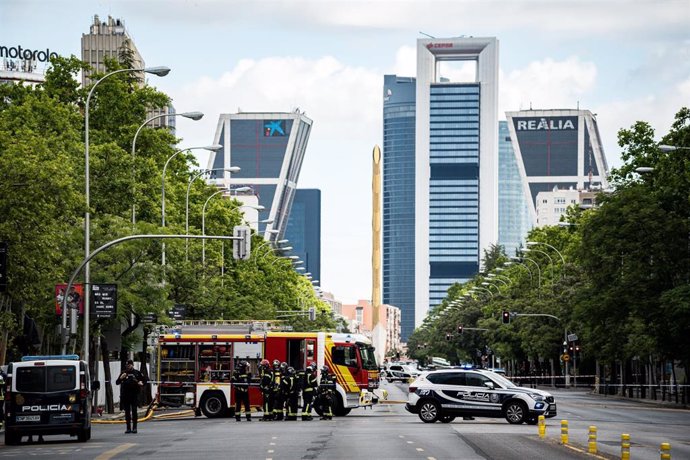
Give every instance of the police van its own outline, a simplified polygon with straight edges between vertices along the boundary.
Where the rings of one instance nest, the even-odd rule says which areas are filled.
[[[24,356],[21,362],[14,362],[8,365],[6,384],[4,416],[5,420],[5,445],[17,445],[24,436],[65,434],[77,437],[78,441],[85,442],[91,438],[91,385],[87,364],[76,355],[53,355],[49,356]],[[97,388],[98,383],[94,382],[93,386]]]

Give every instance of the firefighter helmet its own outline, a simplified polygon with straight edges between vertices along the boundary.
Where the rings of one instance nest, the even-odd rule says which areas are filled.
[[[276,369],[280,367],[280,361],[276,359],[272,361],[274,362],[272,363],[274,368],[276,368]]]
[[[327,365],[323,365],[321,369],[322,374],[323,373],[327,373],[325,374],[329,373],[329,367]]]
[[[260,364],[262,368],[263,367],[266,368],[270,367],[270,363],[267,359],[263,359]]]
[[[291,376],[295,375],[295,370],[294,368],[290,366],[291,367],[287,367],[287,374]]]

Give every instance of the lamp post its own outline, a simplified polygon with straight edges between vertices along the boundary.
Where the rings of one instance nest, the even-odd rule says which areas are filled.
[[[89,135],[89,115],[90,101],[96,87],[107,78],[116,74],[127,72],[144,72],[153,74],[159,76],[166,76],[171,70],[166,67],[151,67],[149,68],[140,68],[120,69],[107,74],[94,83],[88,94],[85,106],[85,205],[86,209],[85,214],[85,259],[89,261],[90,251],[90,184]],[[89,332],[90,310],[90,264],[88,261],[84,270],[84,286],[85,290],[83,328],[83,358],[85,362],[89,363]],[[63,343],[63,351],[66,351],[66,343]],[[67,313],[63,311],[63,316]]]
[[[540,245],[540,244],[546,246],[556,252],[560,258],[562,262],[563,266],[562,274],[564,277],[565,273],[565,260],[562,254],[558,249],[553,246],[549,244],[544,242],[528,241],[526,242],[527,246]]]
[[[132,218],[133,227],[136,222],[136,178],[135,167],[136,141],[140,132],[147,124],[156,119],[166,117],[172,117],[179,116],[191,119],[198,122],[204,115],[202,112],[195,111],[193,112],[188,112],[168,114],[160,114],[149,118],[143,123],[139,127],[135,133],[132,143],[132,148],[131,152],[132,160],[133,189]]]
[[[189,196],[192,184],[197,179],[203,175],[216,171],[221,171],[236,172],[240,171],[240,168],[231,166],[230,168],[223,168],[203,169],[199,171],[190,178],[187,189],[186,193],[185,206],[185,234],[189,234]],[[188,262],[188,239],[185,239],[185,261]]]
[[[540,293],[541,285],[541,272],[539,264],[535,261],[534,260],[527,257],[523,257],[522,260],[530,261],[530,262],[534,263],[537,268],[538,280],[538,289]],[[521,260],[519,259],[515,258],[518,260]]]
[[[554,267],[553,260],[549,255],[549,254],[544,251],[538,249],[532,248],[527,248],[523,250],[525,251],[523,252],[537,252],[542,254],[546,256],[549,261],[549,263],[551,267],[552,275],[552,279],[554,276]]]
[[[162,227],[165,228],[166,226],[165,215],[165,180],[167,168],[171,160],[179,154],[183,152],[191,150],[202,149],[212,151],[216,151],[223,148],[223,146],[219,144],[214,144],[214,145],[198,147],[193,147],[179,150],[175,152],[167,159],[162,172],[162,184],[161,205],[161,209]],[[165,250],[165,244],[163,241],[162,252],[162,265],[165,266],[166,265]],[[184,233],[187,234],[188,232]]]

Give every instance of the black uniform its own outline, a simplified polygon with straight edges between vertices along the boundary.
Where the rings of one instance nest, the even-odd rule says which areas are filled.
[[[286,420],[291,421],[297,420],[299,389],[300,389],[298,380],[295,374],[294,369],[290,369],[283,381],[284,385],[284,392],[286,396]]]
[[[137,430],[138,413],[137,413],[140,390],[146,382],[146,379],[140,371],[135,369],[128,364],[127,368],[122,371],[116,382],[117,385],[121,385],[120,400],[120,408],[124,409],[127,429],[126,433],[132,432],[136,434]]]
[[[279,366],[274,366],[273,373],[272,390],[273,412],[273,420],[283,420],[283,409],[284,401],[282,395],[281,386],[282,378],[282,374]]]
[[[312,414],[311,416],[313,398],[317,388],[318,384],[315,370],[310,367],[307,367],[304,379],[302,394],[303,399],[302,420],[307,421],[312,420]]]
[[[273,374],[270,368],[262,366],[260,370],[260,389],[262,394],[263,404],[263,416],[262,420],[273,420],[272,382],[273,384]]]
[[[333,414],[332,410],[334,402],[335,381],[330,374],[322,372],[321,378],[318,389],[319,395],[319,399],[322,411],[322,420],[328,420],[332,419]]]
[[[241,406],[244,405],[245,412],[247,421],[251,421],[251,412],[249,400],[249,387],[251,376],[247,371],[245,366],[240,366],[234,370],[231,381],[234,387],[235,405],[235,417],[237,421],[241,421]]]

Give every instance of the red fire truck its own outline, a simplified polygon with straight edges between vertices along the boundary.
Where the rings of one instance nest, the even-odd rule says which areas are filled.
[[[216,417],[231,415],[235,403],[230,381],[234,366],[242,360],[248,362],[254,383],[250,388],[250,405],[261,408],[261,396],[258,385],[258,366],[262,359],[279,360],[298,370],[304,369],[310,362],[315,362],[319,369],[326,363],[335,376],[337,396],[333,414],[340,416],[347,415],[353,408],[370,406],[379,401],[373,391],[379,387],[379,374],[373,348],[369,339],[359,334],[320,332],[285,332],[268,322],[242,323],[223,321],[187,321],[158,336],[158,361],[157,365],[158,399],[160,405],[191,406],[199,416]]]

